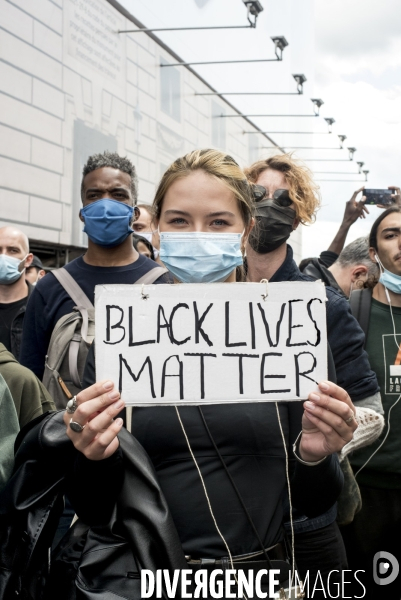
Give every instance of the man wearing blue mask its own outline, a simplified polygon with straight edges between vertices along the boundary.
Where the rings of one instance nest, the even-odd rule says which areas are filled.
[[[369,237],[370,258],[379,265],[381,274],[379,282],[373,290],[363,290],[353,293],[351,300],[355,314],[366,329],[366,348],[371,366],[377,374],[385,415],[386,425],[380,437],[371,445],[354,452],[350,460],[360,487],[362,498],[362,509],[355,517],[353,523],[343,530],[350,569],[364,569],[369,575],[366,598],[382,598],[384,589],[387,598],[399,598],[401,594],[401,579],[398,575],[398,566],[401,562],[399,539],[401,531],[401,331],[401,206],[394,206],[383,212],[373,224]],[[387,552],[394,556],[378,556]],[[358,302],[353,302],[353,295]]]
[[[29,251],[29,242],[27,236],[16,228],[7,226],[0,229],[0,342],[19,360],[23,322],[28,298],[33,288],[25,279],[24,272],[31,264],[33,256]]]
[[[83,169],[81,188],[82,207],[79,217],[88,236],[88,248],[86,253],[66,265],[65,269],[80,287],[92,304],[94,303],[94,289],[97,284],[134,284],[155,267],[154,262],[139,254],[133,246],[131,236],[133,231],[131,227],[136,216],[137,188],[137,179],[135,168],[131,162],[115,153],[105,152],[89,157]],[[72,312],[75,304],[53,273],[50,274],[38,282],[27,308],[21,354],[21,363],[31,369],[41,380],[45,367],[45,359],[54,327],[61,317]],[[169,276],[163,275],[153,283],[165,283],[169,281]]]

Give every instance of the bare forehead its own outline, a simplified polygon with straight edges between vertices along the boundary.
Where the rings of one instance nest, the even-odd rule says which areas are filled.
[[[12,246],[21,248],[28,251],[29,245],[27,238],[24,233],[16,229],[5,227],[0,229],[0,246]]]
[[[201,169],[199,169],[189,174],[178,178],[171,184],[166,193],[166,198],[168,194],[172,196],[177,194],[186,196],[191,195],[203,195],[214,196],[217,198],[225,197],[235,199],[235,195],[224,180],[209,174]]]
[[[130,188],[131,184],[131,178],[129,174],[115,168],[109,167],[103,167],[90,172],[86,175],[83,182],[85,189],[95,187],[99,188],[120,187],[125,187]]]
[[[273,187],[276,189],[289,189],[289,185],[287,181],[283,172],[273,169],[268,168],[261,173],[258,178],[256,182],[259,185],[261,185],[269,189]]]
[[[387,229],[400,229],[401,227],[401,213],[395,212],[396,213],[392,213],[383,219],[379,226],[378,230],[379,234],[383,232]]]

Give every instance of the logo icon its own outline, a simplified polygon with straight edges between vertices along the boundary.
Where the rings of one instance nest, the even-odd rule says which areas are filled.
[[[384,551],[381,551],[376,553],[373,559],[373,574],[374,582],[379,585],[387,585],[395,581],[399,573],[399,563],[395,556],[388,552]]]

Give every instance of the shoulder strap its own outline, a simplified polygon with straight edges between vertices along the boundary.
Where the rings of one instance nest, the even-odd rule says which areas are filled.
[[[372,289],[363,289],[361,290],[354,290],[351,295],[349,300],[350,304],[351,311],[353,315],[357,320],[361,327],[365,335],[365,347],[368,332],[369,324],[371,303],[372,297]]]
[[[135,282],[135,284],[151,284],[164,274],[168,272],[168,269],[164,267],[155,267],[149,271]]]
[[[76,305],[88,309],[94,309],[93,305],[85,294],[82,289],[64,267],[54,270],[53,269],[52,273],[56,278]]]

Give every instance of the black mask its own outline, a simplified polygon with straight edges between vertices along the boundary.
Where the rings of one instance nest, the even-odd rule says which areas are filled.
[[[278,199],[266,199],[256,204],[256,209],[255,213],[256,219],[256,224],[249,236],[249,242],[254,251],[260,254],[265,254],[273,251],[286,242],[293,230],[294,222],[296,218],[296,212],[287,206],[281,206]]]

